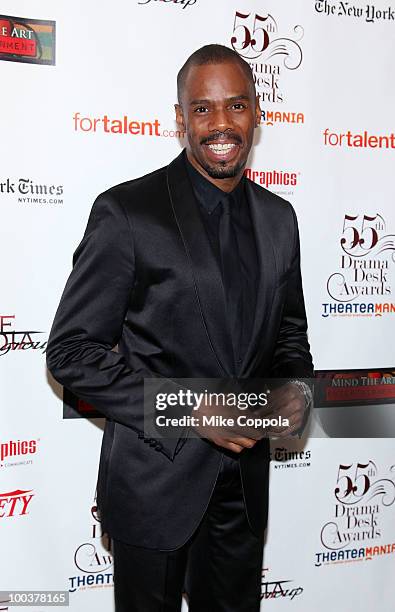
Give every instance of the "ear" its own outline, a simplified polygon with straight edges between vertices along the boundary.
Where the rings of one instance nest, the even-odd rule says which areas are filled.
[[[262,116],[262,112],[260,106],[260,99],[258,95],[256,96],[255,115],[255,127],[257,127],[260,125]]]
[[[181,105],[177,103],[177,104],[174,105],[175,109],[176,118],[176,122],[179,128],[185,131],[186,128],[184,118],[183,111]]]

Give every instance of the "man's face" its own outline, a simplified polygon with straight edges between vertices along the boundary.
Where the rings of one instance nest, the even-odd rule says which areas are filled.
[[[176,119],[180,128],[186,131],[188,160],[203,174],[217,184],[223,179],[228,179],[239,176],[244,169],[252,145],[254,129],[260,122],[261,113],[253,85],[237,62],[226,62],[226,63],[192,66],[188,73],[181,96],[180,104],[176,106]]]

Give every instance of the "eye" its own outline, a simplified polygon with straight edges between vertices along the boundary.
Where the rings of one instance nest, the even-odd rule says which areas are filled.
[[[246,104],[239,102],[232,104],[232,109],[239,110],[243,110],[247,108]]]
[[[195,114],[196,113],[203,113],[209,110],[207,108],[203,106],[200,106],[194,109]]]

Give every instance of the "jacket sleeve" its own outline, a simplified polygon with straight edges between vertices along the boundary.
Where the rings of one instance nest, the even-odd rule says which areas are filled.
[[[135,430],[139,437],[173,460],[176,453],[179,440],[176,436],[159,441],[150,438],[144,439],[143,381],[145,377],[160,377],[156,373],[144,369],[132,371],[123,355],[112,350],[120,338],[129,301],[133,299],[133,290],[135,279],[135,262],[132,229],[128,218],[120,203],[107,192],[98,196],[92,208],[84,236],[74,254],[72,271],[68,279],[57,310],[49,337],[46,354],[48,369],[56,380],[80,398],[95,406],[103,415]]]
[[[300,377],[313,378],[313,363],[307,336],[307,323],[304,300],[300,264],[300,247],[298,226],[295,211],[291,205],[294,228],[294,237],[292,261],[287,281],[286,293],[281,322],[272,362],[271,375],[275,377],[287,378],[292,377]]]

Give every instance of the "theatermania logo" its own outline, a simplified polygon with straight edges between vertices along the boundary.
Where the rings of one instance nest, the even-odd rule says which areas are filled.
[[[14,328],[15,320],[15,315],[0,315],[0,357],[4,356],[13,351],[17,352],[29,350],[33,350],[45,352],[47,344],[40,336],[45,332],[29,330],[19,330]]]
[[[331,518],[322,525],[320,536],[320,541],[323,549],[315,554],[315,566],[319,566],[337,563],[347,563],[373,559],[389,554],[395,553],[395,542],[388,542],[384,537],[382,524],[384,516],[395,501],[395,468],[393,464],[384,474],[380,471],[374,461],[370,460],[365,462],[359,462],[339,465],[333,492],[334,502]]]
[[[377,21],[386,21],[391,22],[395,21],[395,9],[389,5],[387,9],[378,8],[373,4],[366,4],[364,7],[347,1],[334,2],[327,0],[315,0],[315,10],[316,12],[325,16],[348,17],[362,19],[369,23],[373,23]]]
[[[393,291],[392,282],[393,266],[395,262],[395,234],[388,233],[387,226],[384,218],[381,214],[377,213],[373,215],[362,214],[352,215],[348,214],[344,216],[342,231],[339,243],[340,250],[337,270],[329,275],[326,285],[326,290],[330,300],[322,304],[322,317],[337,316],[381,316],[395,313],[395,304],[392,300]]]
[[[48,65],[55,65],[55,30],[56,26],[54,21],[42,20],[4,15],[0,15],[0,60]]]
[[[247,13],[236,11],[234,16],[232,33],[230,41],[232,48],[240,54],[249,64],[253,73],[256,89],[262,105],[269,103],[282,103],[286,101],[286,94],[284,88],[284,73],[297,70],[301,65],[303,56],[300,42],[305,32],[301,25],[295,25],[291,36],[285,36],[280,32],[279,27],[274,17],[270,14]],[[301,123],[302,112],[288,113],[288,123],[293,116],[295,123]],[[266,114],[262,120],[267,121]],[[275,122],[282,118],[276,117]]]

